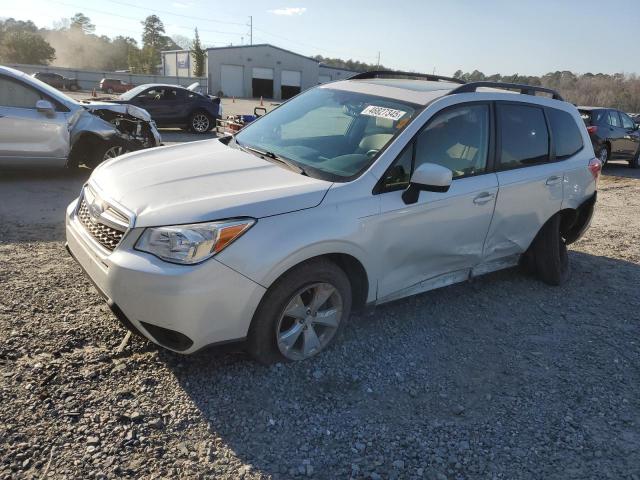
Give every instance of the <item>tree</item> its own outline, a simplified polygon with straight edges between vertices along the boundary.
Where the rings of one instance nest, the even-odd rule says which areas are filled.
[[[95,31],[95,25],[91,23],[90,18],[86,16],[82,13],[76,13],[70,20],[70,28],[74,29],[78,29],[85,34],[93,34]]]
[[[206,55],[206,51],[202,47],[200,40],[199,35],[197,28],[195,30],[195,35],[192,46],[192,56],[194,63],[194,69],[193,74],[197,77],[201,77],[204,75],[205,67]]]
[[[29,64],[46,65],[55,58],[55,49],[38,34],[27,31],[19,31],[15,32],[11,32],[3,36],[2,49],[2,60],[8,62]]]
[[[183,35],[174,35],[168,38],[176,45],[182,49],[187,50],[191,48],[192,40],[187,37]],[[168,48],[171,49],[169,45],[168,44]]]
[[[142,58],[142,67],[145,73],[152,74],[156,73],[157,66],[161,63],[161,57],[160,52],[166,48],[167,40],[163,23],[157,15],[150,15],[142,22],[143,28],[142,41],[143,39]]]

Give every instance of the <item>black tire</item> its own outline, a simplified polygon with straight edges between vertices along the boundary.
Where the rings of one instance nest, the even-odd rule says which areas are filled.
[[[313,355],[323,352],[326,347],[331,345],[339,335],[351,312],[352,296],[351,285],[347,276],[336,264],[328,260],[320,259],[310,261],[293,268],[274,283],[265,294],[253,318],[247,339],[247,348],[250,354],[259,362],[265,365],[269,365],[278,362],[292,361],[283,356],[278,347],[276,330],[279,320],[285,308],[291,299],[300,289],[318,282],[328,283],[335,288],[342,298],[342,316],[336,332],[326,346]]]
[[[570,274],[570,270],[567,247],[564,239],[562,238],[560,230],[561,218],[559,214],[556,214],[541,228],[531,248],[535,264],[535,270],[538,278],[549,285],[558,286],[566,282]]]
[[[103,162],[111,158],[116,158],[111,155],[115,152],[117,156],[127,153],[128,150],[124,144],[120,142],[114,141],[107,142],[103,141],[99,141],[94,144],[95,145],[89,152],[84,162],[85,165],[91,169],[95,168]]]
[[[610,157],[610,152],[609,148],[605,145],[599,147],[597,154],[598,159],[602,162],[602,167],[603,167],[607,164]]]
[[[202,134],[206,133],[215,127],[215,121],[213,117],[204,111],[200,110],[193,113],[190,117],[189,122],[189,126],[190,130],[194,133]]]
[[[633,169],[637,169],[640,168],[640,147],[634,156],[629,162],[629,167]]]

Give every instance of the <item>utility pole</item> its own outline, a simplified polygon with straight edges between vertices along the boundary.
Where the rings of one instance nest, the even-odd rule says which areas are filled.
[[[380,65],[380,51],[378,51],[377,62],[377,69],[379,69]]]
[[[250,30],[249,31],[249,37],[250,45],[254,44],[253,43],[253,27],[252,16],[249,16],[249,22],[247,26],[249,26]]]

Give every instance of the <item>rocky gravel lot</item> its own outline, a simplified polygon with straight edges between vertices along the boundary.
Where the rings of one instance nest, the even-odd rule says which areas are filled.
[[[588,236],[571,248],[572,277],[566,286],[553,289],[513,269],[383,306],[369,316],[353,318],[337,345],[313,361],[262,367],[239,351],[206,351],[190,357],[175,355],[134,337],[120,350],[125,333],[64,248],[63,207],[81,188],[83,173],[0,173],[0,478],[102,479],[107,478],[189,478],[447,479],[640,479],[640,172],[612,164],[601,181],[597,213]]]

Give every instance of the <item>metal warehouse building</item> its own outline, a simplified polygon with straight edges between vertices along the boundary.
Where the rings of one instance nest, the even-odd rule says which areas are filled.
[[[208,81],[208,91],[213,94],[220,94],[227,97],[260,97],[278,99],[288,99],[304,90],[324,82],[347,78],[355,72],[333,68],[321,64],[315,59],[268,44],[246,46],[233,46],[207,49],[206,73]],[[163,75],[191,76],[193,69],[189,51],[162,51]]]

